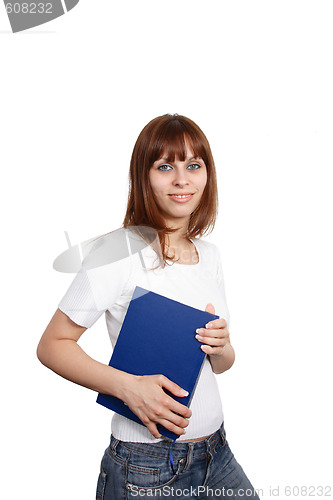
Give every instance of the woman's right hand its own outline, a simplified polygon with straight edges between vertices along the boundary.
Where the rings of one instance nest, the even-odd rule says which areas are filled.
[[[132,376],[131,383],[127,386],[126,391],[122,399],[128,406],[141,420],[155,438],[160,438],[161,435],[157,428],[157,424],[161,424],[167,429],[179,435],[186,434],[184,429],[189,423],[188,419],[192,414],[191,410],[186,406],[176,401],[164,392],[163,387],[177,397],[182,397],[187,396],[187,392],[163,375],[148,375],[146,376]]]
[[[178,397],[186,396],[185,391],[162,375],[142,376],[135,376],[101,363],[88,356],[77,343],[79,339],[87,328],[78,325],[58,308],[45,331],[38,345],[37,354],[41,362],[60,375],[69,380],[100,393],[113,395],[125,402],[147,427],[154,437],[159,438],[161,436],[157,429],[157,424],[161,424],[169,430],[179,435],[184,434],[184,429],[189,423],[187,419],[191,416],[191,410],[174,400],[164,392],[163,388]]]

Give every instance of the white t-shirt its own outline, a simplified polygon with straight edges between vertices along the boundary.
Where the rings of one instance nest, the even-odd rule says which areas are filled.
[[[82,269],[78,272],[58,307],[78,325],[90,328],[104,312],[112,346],[114,347],[133,293],[136,285],[203,311],[209,302],[215,306],[215,314],[225,319],[229,329],[230,319],[225,294],[224,282],[219,251],[215,245],[201,239],[193,239],[199,256],[199,263],[192,265],[187,265],[176,263],[155,269],[157,261],[155,251],[148,245],[140,254],[136,253],[118,261],[91,269]],[[209,361],[206,356],[191,404],[192,415],[185,435],[180,437],[177,441],[199,438],[215,432],[223,422],[223,412],[217,382]],[[147,428],[115,413],[112,419],[111,431],[114,437],[122,441],[143,442],[155,442],[160,441],[151,435]]]

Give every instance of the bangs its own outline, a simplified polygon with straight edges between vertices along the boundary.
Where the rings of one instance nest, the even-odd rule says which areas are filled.
[[[193,158],[201,158],[207,166],[208,160],[206,138],[199,128],[198,130],[189,123],[185,123],[178,119],[178,120],[173,119],[169,121],[162,123],[160,128],[155,133],[150,142],[151,148],[149,156],[149,165],[152,166],[154,162],[162,158],[169,162],[174,162],[176,158],[180,161],[185,161],[187,154],[187,146],[191,151]]]

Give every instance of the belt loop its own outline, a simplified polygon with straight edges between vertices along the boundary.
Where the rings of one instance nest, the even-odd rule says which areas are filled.
[[[222,425],[219,429],[220,436],[221,438],[223,448],[224,447],[226,443],[226,438],[223,423]]]
[[[193,455],[193,451],[194,443],[192,442],[193,443],[189,442],[191,443],[187,443],[188,447],[188,450],[186,459],[186,463],[184,468],[183,471],[186,471],[190,466],[192,461]]]
[[[119,440],[115,438],[114,438],[111,449],[112,452],[115,452],[116,450],[117,445],[119,444]]]

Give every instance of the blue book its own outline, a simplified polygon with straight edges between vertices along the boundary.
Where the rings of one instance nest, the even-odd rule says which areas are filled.
[[[197,328],[204,327],[206,323],[219,317],[209,313],[189,306],[137,286],[132,297],[110,361],[108,366],[136,375],[147,375],[162,374],[190,393],[185,397],[177,397],[165,390],[167,394],[180,403],[189,406],[191,402],[206,354],[201,349],[201,344],[195,337]],[[140,424],[144,425],[125,403],[116,397],[99,393],[97,399],[98,403]],[[166,429],[161,425],[157,425],[158,429],[161,434],[173,440],[178,439],[178,435]]]

